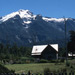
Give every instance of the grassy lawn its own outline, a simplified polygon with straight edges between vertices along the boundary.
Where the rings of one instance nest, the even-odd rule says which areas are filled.
[[[52,72],[52,70],[57,70],[65,68],[65,65],[64,64],[60,64],[56,65],[53,63],[39,63],[35,64],[18,64],[8,65],[4,65],[9,69],[15,70],[16,73],[20,73],[25,72],[26,74],[29,70],[33,73],[42,73],[45,68],[49,68]]]
[[[52,71],[58,71],[62,70],[67,69],[68,73],[69,72],[72,70],[74,70],[75,73],[75,59],[73,60],[71,60],[67,61],[71,64],[67,67],[65,64],[66,63],[56,63],[58,64],[54,63],[37,63],[23,64],[11,64],[5,65],[8,69],[13,70],[15,70],[16,73],[21,73],[25,72],[26,74],[30,69],[31,73],[43,73],[44,69],[47,68],[48,68]]]

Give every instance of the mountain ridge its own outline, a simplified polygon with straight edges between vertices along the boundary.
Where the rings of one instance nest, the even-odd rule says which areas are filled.
[[[36,41],[36,44],[45,44],[58,43],[58,44],[62,43],[62,44],[64,43],[65,31],[64,18],[54,18],[48,17],[44,17],[41,15],[35,15],[31,12],[28,10],[22,10],[24,9],[17,11],[0,18],[0,37],[1,35],[0,40],[1,40],[0,42],[7,43],[8,40],[10,44],[14,43],[15,42],[19,45],[30,45],[35,43]],[[67,29],[67,37],[69,40],[69,31],[71,30],[75,30],[75,19],[71,18],[65,18],[66,19]],[[62,41],[63,39],[63,43]]]

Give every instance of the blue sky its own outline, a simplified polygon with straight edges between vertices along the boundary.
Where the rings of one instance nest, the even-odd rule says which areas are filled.
[[[0,16],[4,16],[10,13],[17,11],[21,9],[27,9],[34,13],[35,14],[41,14],[42,16],[53,17],[60,18],[64,16],[68,18],[68,17],[75,18],[75,0],[0,0]]]

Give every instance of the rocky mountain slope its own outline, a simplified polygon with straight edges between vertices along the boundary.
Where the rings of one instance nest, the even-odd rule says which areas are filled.
[[[6,43],[14,44],[12,43],[17,43],[19,45],[25,45],[27,46],[35,44],[43,44],[58,43],[60,46],[60,44],[63,45],[64,41],[65,30],[64,19],[62,18],[58,18],[44,17],[40,15],[35,15],[31,12],[28,10],[20,10],[16,12],[14,12],[12,13],[2,17],[0,17],[0,42],[7,44]],[[75,19],[71,18],[64,18],[66,19],[67,33],[67,38],[69,38],[69,31],[71,30],[75,30]]]

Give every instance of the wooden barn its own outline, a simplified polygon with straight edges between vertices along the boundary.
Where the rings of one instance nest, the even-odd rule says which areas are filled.
[[[58,44],[50,44],[46,45],[39,45],[33,46],[31,55],[35,58],[44,59],[50,60],[54,59],[58,59]]]

